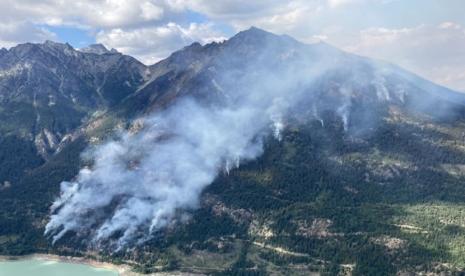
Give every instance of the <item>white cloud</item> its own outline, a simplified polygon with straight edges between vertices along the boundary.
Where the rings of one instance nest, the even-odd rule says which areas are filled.
[[[361,31],[358,40],[352,46],[346,47],[346,50],[368,56],[383,59],[398,64],[423,76],[439,83],[458,90],[465,91],[465,28],[459,24],[451,22],[445,22],[438,25],[422,25],[411,28],[390,29],[386,28],[371,28]]]
[[[241,0],[237,1],[231,0],[219,1],[195,0],[193,1],[185,2],[185,7],[199,12],[206,15],[210,18],[216,21],[222,21],[232,26],[238,31],[253,25],[259,27],[265,28],[271,31],[281,32],[290,28],[300,25],[302,19],[311,17],[314,13],[322,8],[325,4],[326,0],[293,0],[289,1],[273,0],[253,1]]]
[[[40,42],[46,40],[56,40],[57,38],[55,34],[43,28],[38,27],[30,23],[26,22],[18,22],[16,23],[0,23],[0,47],[11,48],[19,43],[30,42]]]
[[[400,0],[327,0],[328,3],[330,7],[335,8],[343,7],[343,6],[351,4],[371,4],[369,3],[378,4],[386,4],[394,2]]]
[[[32,22],[40,24],[59,25],[69,25],[93,28],[106,28],[136,26],[143,23],[161,20],[163,17],[165,9],[168,5],[164,1],[150,0],[135,1],[119,0],[79,0],[73,1],[51,0],[36,1],[30,0],[0,0],[1,8],[0,15],[3,21],[10,20],[14,21],[18,19],[27,19]]]
[[[253,0],[230,0],[218,1],[196,0],[189,1],[179,0],[79,0],[72,1],[51,0],[0,0],[1,7],[0,16],[4,22],[11,22],[12,26],[26,17],[30,25],[72,26],[89,30],[95,33],[97,42],[102,43],[109,47],[113,47],[124,53],[133,55],[147,63],[151,63],[165,57],[170,53],[194,41],[207,42],[214,40],[224,39],[225,35],[215,31],[215,22],[220,22],[231,26],[237,31],[242,30],[254,25],[274,32],[296,34],[296,29],[312,14],[322,6],[326,4],[326,0],[294,0],[290,1],[272,0],[257,1]],[[190,22],[187,15],[191,11],[201,14],[208,18],[209,23],[198,23]],[[9,45],[25,41],[21,40],[12,40],[1,45]],[[30,40],[38,41],[41,36],[30,36]],[[4,40],[0,32],[0,42]]]
[[[228,18],[232,19],[236,17],[241,17],[243,18],[253,16],[259,16],[270,13],[270,11],[274,11],[285,5],[285,1],[275,0],[252,1],[244,0],[228,0],[220,1],[198,0],[192,1],[186,1],[184,6],[203,13],[215,18]],[[288,2],[294,2],[293,0]]]
[[[0,46],[9,46],[26,41],[42,41],[45,39],[57,39],[54,35],[43,27],[36,26],[66,26],[75,27],[92,31],[107,30],[114,28],[138,28],[146,25],[162,23],[171,12],[171,6],[163,0],[77,0],[73,1],[53,0],[0,0],[0,18],[2,18],[2,25],[6,25],[11,29],[19,29],[15,32],[21,37],[14,39],[7,39],[7,36],[11,37],[6,31],[0,32]]]
[[[152,64],[157,61],[168,56],[170,53],[196,41],[203,43],[215,41],[220,41],[226,38],[214,30],[211,24],[202,24],[192,23],[185,28],[175,23],[169,23],[162,26],[148,27],[130,30],[116,29],[112,29],[108,31],[101,31],[97,36],[97,41],[120,51],[134,56],[147,64]]]
[[[353,8],[366,8],[367,4],[383,4],[394,0],[291,0],[287,1],[275,0],[225,0],[221,1],[199,0],[194,0],[190,1],[181,1],[184,5],[178,5],[183,8],[193,10],[205,15],[214,21],[225,23],[233,27],[237,31],[245,29],[251,26],[256,26],[280,34],[285,33],[307,42],[314,41],[313,36],[322,34],[322,29],[344,23],[348,16],[347,14],[338,14],[344,7],[349,6]]]
[[[336,7],[351,3],[355,2],[356,1],[358,0],[328,0],[329,5],[332,7]]]

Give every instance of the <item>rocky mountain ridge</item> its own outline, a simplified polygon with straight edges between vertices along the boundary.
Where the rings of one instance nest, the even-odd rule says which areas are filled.
[[[149,69],[144,65],[133,58],[114,52],[110,52],[98,55],[79,51],[69,45],[48,41],[42,44],[22,44],[2,52],[0,59],[0,99],[2,106],[0,113],[3,123],[1,127],[2,134],[12,134],[35,143],[37,150],[44,159],[55,152],[59,143],[86,120],[97,112],[101,112],[116,104],[135,91],[150,75]]]
[[[0,152],[0,254],[24,254],[30,252],[54,252],[60,254],[95,254],[86,232],[70,232],[54,245],[42,234],[50,215],[49,207],[59,194],[61,181],[74,179],[81,167],[92,166],[87,159],[80,159],[84,149],[100,144],[123,130],[131,135],[144,129],[143,117],[168,109],[181,99],[192,98],[203,106],[238,108],[248,96],[260,95],[257,105],[268,105],[290,111],[282,114],[266,113],[271,121],[263,142],[263,155],[219,174],[215,181],[202,192],[199,208],[188,212],[184,221],[160,230],[143,244],[127,251],[109,252],[103,246],[98,254],[114,261],[132,263],[139,272],[176,271],[225,275],[307,275],[314,272],[329,275],[392,275],[404,273],[462,273],[465,268],[462,213],[464,209],[465,119],[465,96],[434,84],[396,66],[343,52],[325,43],[306,45],[286,36],[278,36],[253,27],[221,43],[189,45],[154,65],[146,66],[127,56],[96,46],[89,52],[76,50],[69,45],[52,43],[20,45],[9,50],[0,50],[1,145]],[[272,101],[281,89],[289,92],[279,96],[280,101]],[[282,104],[293,106],[289,110],[280,108]],[[131,162],[128,167],[137,167],[138,162]]]

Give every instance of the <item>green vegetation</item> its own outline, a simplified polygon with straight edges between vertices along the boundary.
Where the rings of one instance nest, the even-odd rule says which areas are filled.
[[[465,145],[461,137],[463,125],[418,120],[413,124],[411,115],[398,114],[381,122],[376,131],[364,136],[344,132],[340,121],[328,115],[323,128],[317,120],[304,125],[294,123],[284,132],[282,141],[267,139],[265,152],[261,157],[219,177],[204,193],[202,208],[192,212],[188,222],[163,231],[143,246],[132,251],[109,254],[102,252],[103,258],[113,261],[134,264],[135,270],[146,273],[175,270],[200,272],[218,275],[266,275],[272,273],[287,275],[310,275],[319,273],[325,275],[393,275],[400,271],[411,272],[457,272],[465,269],[465,173],[461,167],[465,162]],[[3,179],[18,179],[0,192],[0,254],[24,254],[32,252],[52,252],[62,254],[89,254],[78,238],[71,234],[54,246],[42,235],[47,218],[49,206],[59,191],[59,183],[74,176],[80,166],[79,155],[87,144],[83,138],[72,143],[45,164],[26,147],[10,147],[10,151],[17,152],[17,158],[11,159],[10,169],[1,171]],[[107,135],[115,119],[107,119],[100,129],[95,129],[93,135]],[[13,155],[4,149],[0,157]]]

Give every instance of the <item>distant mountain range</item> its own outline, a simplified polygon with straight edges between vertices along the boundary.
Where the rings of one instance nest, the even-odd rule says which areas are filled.
[[[195,42],[153,65],[147,66],[131,57],[97,44],[81,49],[49,41],[42,44],[21,44],[8,50],[0,49],[0,254],[24,254],[34,252],[93,255],[85,232],[69,233],[54,246],[43,234],[51,204],[59,195],[61,181],[73,179],[82,166],[92,166],[92,162],[81,156],[85,149],[102,143],[122,130],[137,132],[138,119],[167,109],[182,99],[191,98],[203,105],[217,107],[238,107],[245,94],[248,100],[259,89],[269,89],[270,98],[261,98],[256,104],[273,105],[274,90],[294,89],[292,93],[279,95],[287,106],[279,116],[279,126],[270,126],[273,134],[264,138],[263,155],[219,176],[202,194],[199,208],[189,211],[190,220],[162,229],[144,244],[127,251],[111,252],[104,249],[98,253],[111,260],[131,263],[140,273],[164,270],[231,275],[308,275],[314,273],[333,275],[393,275],[397,273],[462,273],[465,268],[465,219],[462,215],[465,209],[465,95],[432,83],[394,65],[344,52],[326,43],[304,44],[286,35],[280,36],[253,27],[223,42],[204,45]]]

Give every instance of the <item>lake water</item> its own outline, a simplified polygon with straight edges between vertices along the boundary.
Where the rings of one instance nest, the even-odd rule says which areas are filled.
[[[19,261],[0,261],[0,276],[115,276],[119,275],[116,271],[112,271],[107,269],[97,268],[88,265],[67,263],[54,261],[38,260],[21,260]]]

